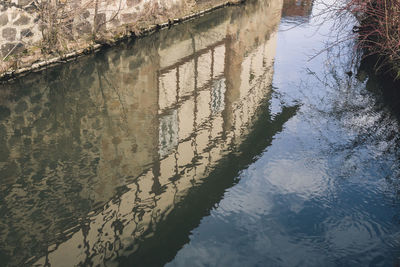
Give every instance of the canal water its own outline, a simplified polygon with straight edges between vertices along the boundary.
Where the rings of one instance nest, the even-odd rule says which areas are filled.
[[[0,85],[0,266],[369,266],[391,266],[400,263],[400,169],[399,110],[391,94],[395,86],[381,81],[364,63],[360,64],[350,41],[328,48],[335,35],[335,22],[319,16],[321,5],[311,0],[259,0],[237,7],[229,7],[142,39],[125,42],[116,47],[71,63]]]

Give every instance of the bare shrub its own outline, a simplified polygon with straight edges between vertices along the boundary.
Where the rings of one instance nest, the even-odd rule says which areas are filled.
[[[365,56],[374,55],[378,57],[377,68],[379,69],[383,67],[391,70],[396,69],[400,69],[400,0],[351,0],[343,9],[350,11],[358,17],[360,25],[354,28],[354,31],[358,33],[358,45],[366,52]],[[400,78],[400,71],[396,70],[397,78]]]
[[[37,6],[39,15],[39,19],[40,27],[42,34],[42,48],[45,52],[49,53],[54,52],[61,52],[66,45],[66,40],[73,40],[73,36],[71,30],[73,19],[75,15],[75,11],[70,9],[66,2],[53,1],[41,0]]]

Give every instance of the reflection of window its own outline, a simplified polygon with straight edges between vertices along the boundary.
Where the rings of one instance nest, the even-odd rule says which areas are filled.
[[[213,114],[220,112],[224,109],[224,97],[226,89],[225,84],[225,80],[223,77],[222,79],[214,81],[212,86],[211,93],[211,110]]]
[[[160,111],[167,108],[171,107],[176,101],[177,93],[177,80],[176,82],[177,76],[177,71],[178,70],[174,69],[162,74],[159,78],[159,103]]]
[[[179,67],[179,96],[181,97],[193,94],[193,93],[195,86],[195,64],[193,59],[190,61],[186,62],[180,66]]]
[[[162,158],[167,155],[171,153],[178,143],[178,119],[177,110],[173,110],[170,114],[164,115],[164,116],[160,118],[159,131],[159,154],[160,158]]]

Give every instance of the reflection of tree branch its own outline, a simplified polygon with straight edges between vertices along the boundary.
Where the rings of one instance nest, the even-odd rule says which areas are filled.
[[[123,120],[124,118],[126,124],[128,124],[127,115],[126,109],[122,100],[122,98],[119,92],[118,91],[112,84],[104,74],[100,75],[103,77],[110,87],[111,88],[112,88],[117,95],[118,97],[118,99],[122,107],[123,116]]]

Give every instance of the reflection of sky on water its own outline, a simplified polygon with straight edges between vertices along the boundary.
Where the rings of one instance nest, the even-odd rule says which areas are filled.
[[[276,33],[282,5],[281,0],[273,0],[219,10],[193,21],[133,42],[129,42],[87,58],[49,70],[45,74],[30,75],[1,89],[10,93],[1,105],[9,113],[0,119],[0,176],[7,178],[0,181],[0,214],[4,215],[0,221],[0,262],[11,266],[25,264],[58,266],[93,265],[162,265],[187,241],[188,233],[221,197],[224,190],[235,184],[235,174],[266,146],[271,138],[297,110],[298,106],[283,107],[272,119],[268,111],[276,43]],[[255,124],[267,129],[254,134]],[[168,245],[166,249],[158,240],[166,240]],[[164,255],[159,257],[145,257],[150,254]],[[193,200],[202,205],[190,205]],[[218,176],[225,176],[222,183]]]
[[[289,266],[303,265],[308,266],[361,265],[373,261],[391,263],[394,252],[399,245],[399,225],[392,218],[397,213],[390,202],[385,175],[375,170],[388,169],[387,162],[375,162],[374,156],[362,155],[363,160],[368,162],[369,166],[360,164],[358,157],[354,159],[344,159],[339,155],[326,154],[326,143],[307,137],[307,133],[313,136],[313,128],[298,127],[296,131],[290,130],[296,118],[286,124],[285,130],[275,138],[272,144],[254,164],[240,174],[240,183],[227,191],[224,198],[212,212],[210,216],[203,219],[201,225],[191,233],[191,241],[179,252],[172,265],[184,266],[193,262],[199,262],[198,266],[261,266],[265,264]],[[302,131],[301,137],[296,134],[298,130]],[[354,173],[349,173],[348,168],[354,169]],[[346,176],[341,178],[343,171]]]
[[[398,124],[388,112],[365,87],[365,83],[344,74],[352,65],[337,65],[343,58],[334,58],[334,52],[324,53],[310,61],[311,56],[324,48],[325,34],[331,32],[329,23],[316,30],[319,26],[313,19],[294,28],[288,18],[283,18],[279,33],[273,83],[275,90],[271,104],[272,114],[279,112],[282,106],[291,103],[301,103],[301,110],[285,124],[283,131],[275,136],[271,145],[258,157],[256,162],[240,173],[240,183],[226,191],[223,199],[192,233],[190,243],[186,244],[168,266],[185,266],[192,263],[196,266],[343,266],[392,265],[398,255],[400,228],[397,218],[399,207],[391,181],[397,179],[399,169],[396,142],[391,133],[398,129]],[[347,57],[353,54],[349,51]]]

